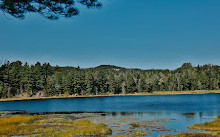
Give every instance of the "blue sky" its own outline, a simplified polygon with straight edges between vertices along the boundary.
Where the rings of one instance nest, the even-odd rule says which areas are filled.
[[[0,56],[9,60],[20,60],[24,62],[34,63],[38,61],[43,62],[49,62],[53,65],[70,66],[93,67],[102,64],[111,64],[124,67],[148,69],[154,68],[169,69],[174,69],[181,66],[185,62],[190,62],[195,65],[208,63],[220,65],[220,0],[139,0],[104,0],[102,9],[88,9],[79,5],[80,14],[72,19],[62,18],[56,21],[48,20],[36,14],[27,14],[24,20],[15,19],[9,15],[4,15],[0,10]]]

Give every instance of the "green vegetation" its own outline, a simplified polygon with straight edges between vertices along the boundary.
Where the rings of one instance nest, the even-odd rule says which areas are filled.
[[[218,135],[214,135],[209,133],[179,133],[175,134],[170,134],[162,135],[162,137],[218,137]]]
[[[119,133],[115,135],[111,136],[112,137],[139,137],[143,136],[147,134],[145,131],[141,130],[132,130],[132,131],[124,133]]]
[[[199,124],[193,125],[187,128],[194,129],[201,129],[209,131],[213,131],[212,132],[206,133],[188,133],[184,132],[182,133],[172,134],[160,135],[163,137],[219,137],[220,135],[220,116],[218,116],[214,121],[203,123],[205,124]]]
[[[0,136],[12,136],[17,135],[15,136],[26,135],[30,135],[37,134],[37,137],[60,137],[85,136],[97,136],[111,134],[112,132],[110,128],[109,129],[107,125],[100,123],[96,123],[91,121],[85,120],[67,120],[56,116],[50,115],[52,116],[17,116],[1,117],[0,120]]]
[[[147,134],[142,130],[133,130],[132,133],[134,136],[143,136]]]
[[[138,123],[132,123],[128,124],[131,125],[133,127],[140,127],[140,124]]]
[[[194,129],[202,129],[212,131],[220,131],[220,117],[219,115],[216,119],[215,117],[215,120],[210,122],[207,122],[203,124],[197,124],[189,127],[189,128]]]
[[[43,119],[45,117],[37,116],[12,116],[10,117],[4,117],[0,118],[0,136],[6,136],[17,135],[21,135],[31,132],[36,133],[34,129],[29,126],[26,125],[29,125],[35,122],[35,121]]]
[[[65,137],[82,136],[94,136],[107,135],[112,133],[112,131],[107,125],[103,124],[102,123],[98,124],[94,122],[86,120],[79,120],[81,121],[76,121],[72,123],[73,127],[70,129],[62,131],[52,132],[41,134],[40,134],[35,137]]]
[[[104,65],[94,68],[82,69],[79,67],[66,67],[52,66],[48,63],[42,64],[38,62],[34,65],[23,64],[19,61],[14,62],[9,62],[3,63],[0,67],[0,98],[23,97],[40,97],[82,95],[100,95],[117,94],[150,93],[154,91],[183,91],[206,90],[219,90],[220,86],[220,66],[212,65],[206,65],[194,67],[189,63],[185,63],[179,68],[175,70],[151,70],[129,69],[108,65]]]

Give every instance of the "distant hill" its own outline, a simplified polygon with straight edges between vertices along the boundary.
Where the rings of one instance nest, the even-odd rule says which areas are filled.
[[[100,65],[92,69],[96,69],[107,70],[116,70],[127,69],[125,68],[113,65]]]
[[[84,70],[88,69],[103,70],[120,70],[124,71],[129,70],[140,70],[138,71],[142,70],[138,68],[126,68],[118,66],[112,65],[99,65],[99,66],[88,68],[80,68],[82,69],[86,69]],[[64,67],[56,66],[54,67],[56,71],[69,71],[74,69],[78,69],[78,67],[66,66]]]

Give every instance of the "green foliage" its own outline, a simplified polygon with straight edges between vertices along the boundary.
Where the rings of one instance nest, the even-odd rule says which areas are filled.
[[[140,127],[140,124],[138,123],[132,123],[128,124],[131,125],[133,127]]]
[[[34,65],[23,64],[19,60],[14,62],[6,62],[0,66],[0,98],[9,98],[15,96],[27,95],[32,96],[43,96],[72,95],[92,95],[112,93],[113,94],[122,94],[138,92],[167,91],[177,91],[200,90],[216,90],[220,89],[220,66],[214,65],[206,65],[193,67],[191,63],[184,63],[181,67],[174,70],[151,70],[129,69],[108,65],[102,65],[95,68],[83,69],[79,67],[76,68],[72,67],[62,67],[56,66],[54,67],[47,63],[42,64],[38,62]]]

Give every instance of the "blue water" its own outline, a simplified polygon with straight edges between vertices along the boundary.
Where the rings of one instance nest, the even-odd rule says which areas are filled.
[[[24,111],[33,113],[38,112],[95,112],[106,112],[106,116],[111,117],[131,116],[132,117],[138,118],[155,119],[159,118],[172,119],[176,120],[170,120],[170,122],[165,124],[167,128],[175,129],[179,131],[192,131],[189,129],[187,129],[187,126],[199,123],[202,123],[211,120],[208,118],[213,118],[220,114],[220,94],[199,94],[197,95],[162,95],[140,96],[126,96],[104,97],[78,98],[58,99],[29,100],[21,101],[14,101],[0,102],[0,111],[6,110],[4,111],[15,110]],[[148,136],[156,136],[160,133],[149,134]],[[185,115],[185,113],[190,113],[190,115]]]
[[[165,112],[170,113],[174,112],[179,113],[205,113],[216,114],[220,113],[220,94],[201,94],[197,95],[162,95],[140,96],[126,96],[104,97],[78,98],[56,99],[29,100],[21,101],[14,101],[0,102],[0,110],[20,110],[30,112],[50,112],[73,111],[84,111],[101,112],[99,111],[106,112]]]

